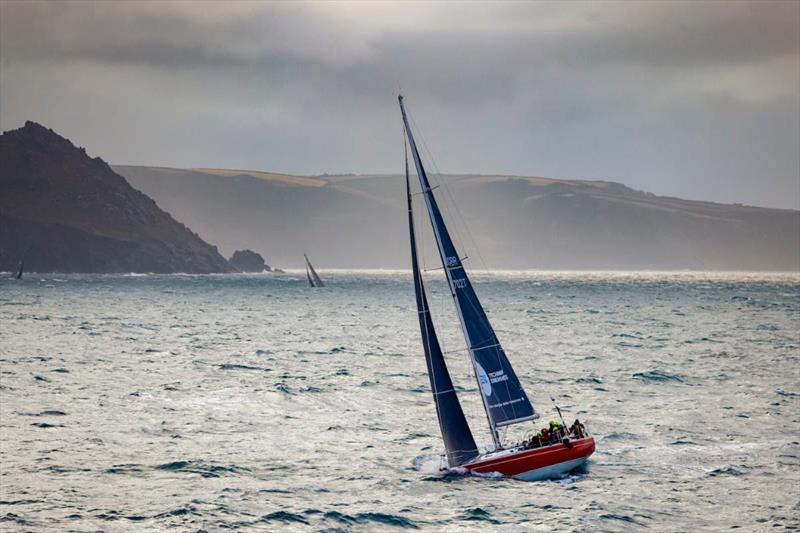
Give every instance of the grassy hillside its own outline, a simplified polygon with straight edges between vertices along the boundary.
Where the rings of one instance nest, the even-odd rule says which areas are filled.
[[[608,181],[554,180],[540,177],[450,175],[433,177],[441,186],[436,192],[450,226],[465,253],[490,268],[605,269],[800,270],[800,212],[704,202],[657,196]],[[237,170],[180,169],[124,166],[114,167],[133,184],[227,252],[243,247],[260,251],[271,264],[301,267],[303,251],[310,252],[321,267],[393,268],[409,265],[402,176],[321,176],[313,178]],[[438,260],[429,235],[424,238],[429,261]],[[417,203],[416,212],[423,215],[423,203]]]

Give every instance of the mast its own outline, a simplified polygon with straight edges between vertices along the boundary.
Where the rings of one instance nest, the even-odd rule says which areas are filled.
[[[432,321],[418,261],[413,216],[413,210],[409,179],[407,152],[406,151],[405,169],[409,232],[415,296],[426,365],[441,433],[445,446],[449,467],[458,466],[467,462],[478,455],[478,450],[452,382]]]
[[[443,267],[465,339],[478,383],[493,440],[496,448],[503,447],[496,428],[533,419],[537,416],[496,335],[474,290],[447,228],[430,185],[409,125],[402,96],[398,98],[405,129],[436,240]]]

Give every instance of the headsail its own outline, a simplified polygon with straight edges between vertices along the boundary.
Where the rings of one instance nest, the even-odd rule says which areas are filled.
[[[306,261],[307,277],[310,271],[310,275],[308,278],[310,283],[312,287],[324,287],[324,284],[311,264],[306,254],[304,256]]]
[[[311,287],[314,287],[314,283],[310,275],[308,264],[306,266],[306,274],[308,282]]]
[[[467,462],[478,455],[477,447],[459,401],[441,350],[430,314],[423,282],[418,263],[408,169],[408,162],[406,158],[406,187],[408,203],[408,213],[412,266],[417,309],[427,369],[436,408],[439,423],[447,455],[449,466],[458,466]]]
[[[495,445],[500,446],[496,427],[536,418],[535,411],[510,364],[480,303],[465,270],[445,224],[421,161],[407,118],[402,96],[399,101],[406,132],[419,179],[450,290],[453,297],[479,385]]]

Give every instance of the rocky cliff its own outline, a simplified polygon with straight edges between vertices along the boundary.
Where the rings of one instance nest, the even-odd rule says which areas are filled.
[[[99,157],[90,158],[85,151],[46,127],[28,121],[24,127],[0,135],[0,270],[14,270],[20,258],[25,257],[26,270],[44,272],[180,272],[195,273],[228,272],[229,266],[216,249],[160,208],[150,197],[135,189]]]

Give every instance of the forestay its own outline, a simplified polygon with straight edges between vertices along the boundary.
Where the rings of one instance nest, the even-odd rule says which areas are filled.
[[[479,385],[495,443],[499,445],[495,427],[507,425],[535,418],[534,409],[510,364],[481,305],[464,268],[443,219],[418,152],[407,118],[401,95],[399,101],[405,128],[421,187],[447,279],[454,301]]]

